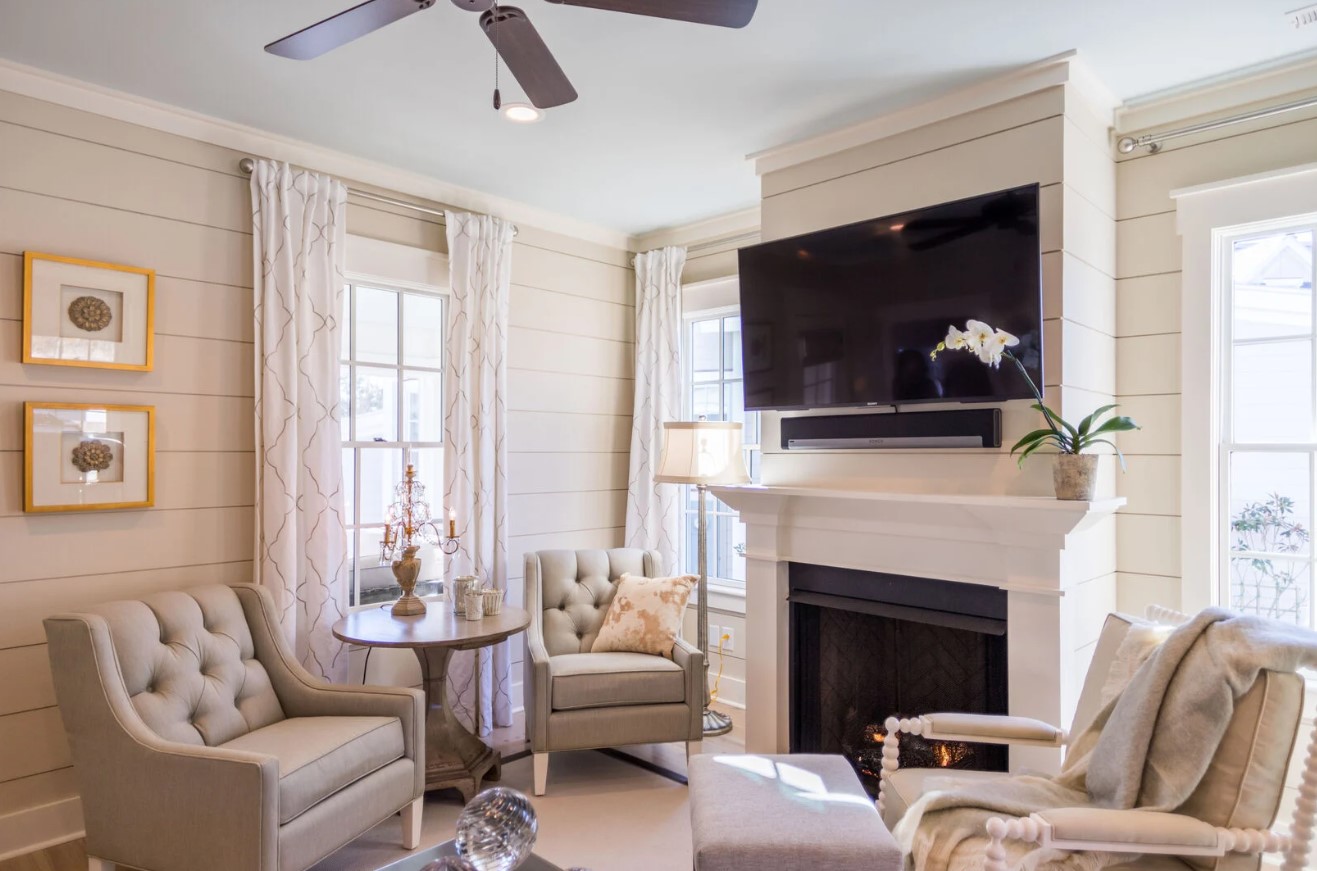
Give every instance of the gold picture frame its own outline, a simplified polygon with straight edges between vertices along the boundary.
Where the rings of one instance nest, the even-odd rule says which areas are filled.
[[[23,363],[130,371],[152,371],[154,360],[154,327],[155,271],[144,268],[29,251],[24,253],[23,340]]]
[[[154,503],[156,436],[154,406],[144,406],[89,403],[24,402],[24,512],[43,513],[150,508]]]

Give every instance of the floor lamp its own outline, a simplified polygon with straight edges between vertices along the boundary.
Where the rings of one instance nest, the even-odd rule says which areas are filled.
[[[730,718],[709,708],[708,672],[710,664],[708,650],[707,510],[707,488],[711,485],[745,484],[751,482],[744,463],[742,444],[742,423],[701,421],[691,422],[665,422],[662,458],[655,478],[657,482],[695,485],[698,491],[698,566],[699,570],[697,616],[698,646],[704,651],[704,674],[703,731],[707,737],[730,732],[732,725]]]

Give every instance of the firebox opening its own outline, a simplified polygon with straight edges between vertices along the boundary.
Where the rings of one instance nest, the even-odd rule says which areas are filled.
[[[886,719],[946,711],[1007,714],[1006,592],[976,585],[792,563],[789,571],[791,659],[791,752],[841,753],[851,761],[871,795],[877,794]],[[994,745],[930,741],[906,734],[901,741],[902,766],[1005,771],[1008,766],[1007,748]]]

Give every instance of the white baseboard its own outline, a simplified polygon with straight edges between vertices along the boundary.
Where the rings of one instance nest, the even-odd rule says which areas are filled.
[[[85,833],[80,798],[76,795],[64,799],[0,816],[0,861],[35,852],[82,837]]]

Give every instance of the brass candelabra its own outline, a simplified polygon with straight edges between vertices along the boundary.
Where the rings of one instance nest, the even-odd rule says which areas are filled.
[[[395,489],[395,501],[389,506],[380,553],[381,564],[391,564],[394,575],[403,594],[392,607],[391,613],[395,616],[414,616],[426,613],[426,604],[414,594],[422,563],[417,554],[422,543],[438,547],[445,555],[456,552],[458,545],[454,512],[450,508],[447,512],[448,531],[445,536],[432,517],[430,505],[425,496],[425,486],[416,480],[414,465],[408,462],[404,477]],[[400,558],[395,558],[400,549]]]

